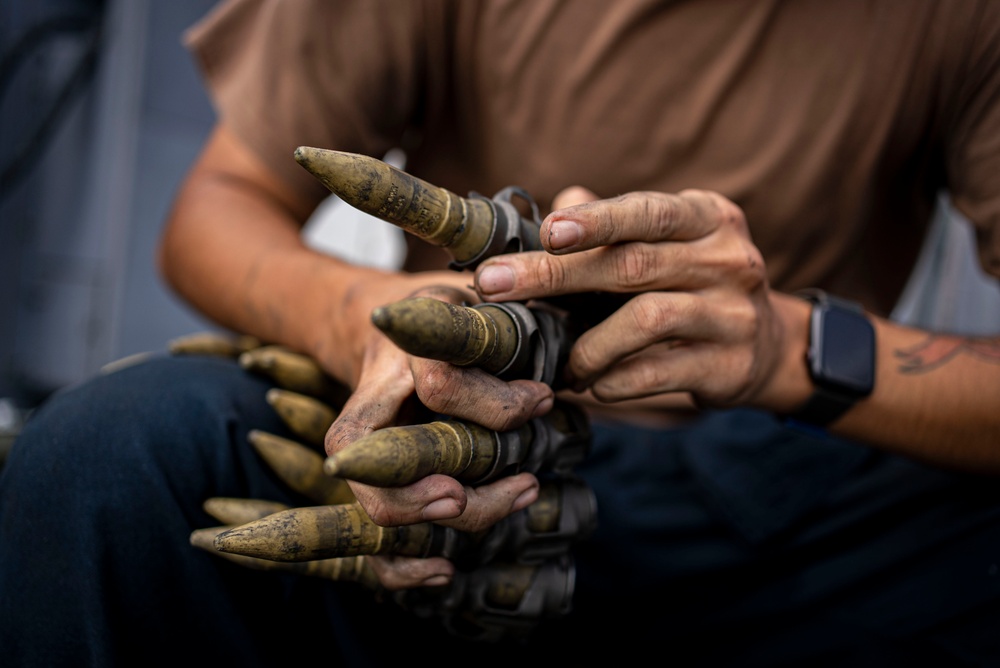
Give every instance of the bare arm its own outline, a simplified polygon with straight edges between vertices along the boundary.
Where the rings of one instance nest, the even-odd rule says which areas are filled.
[[[381,272],[351,265],[307,248],[300,237],[301,229],[318,202],[305,201],[288,187],[222,126],[214,131],[178,193],[160,248],[159,262],[162,275],[179,294],[207,316],[233,330],[254,335],[265,341],[281,343],[313,356],[341,381],[353,383],[358,371],[349,343],[357,340],[357,318],[350,317],[352,291],[359,282],[380,277]]]
[[[327,434],[327,451],[332,453],[372,430],[395,424],[405,403],[415,396],[430,410],[475,421],[491,429],[509,430],[551,407],[552,389],[529,380],[505,383],[478,370],[463,370],[444,363],[408,357],[371,324],[371,310],[419,292],[454,301],[471,282],[471,276],[452,271],[406,274],[359,267],[307,248],[300,237],[301,228],[317,203],[303,200],[224,127],[216,128],[180,190],[160,247],[159,265],[167,282],[196,308],[224,326],[307,354],[354,390]],[[479,531],[536,500],[539,481],[527,472],[472,489],[447,476],[434,475],[402,488],[382,489],[351,482],[355,495],[373,519],[385,526],[436,520],[462,530]],[[398,588],[448,581],[455,569],[446,559],[371,558],[384,586]]]
[[[675,409],[685,394],[702,406],[751,406],[786,414],[804,404],[813,390],[806,366],[809,304],[802,300],[770,289],[762,256],[753,244],[741,210],[723,197],[705,191],[687,191],[678,194],[640,193],[558,209],[547,217],[540,232],[549,251],[491,259],[477,271],[477,289],[488,300],[504,301],[591,290],[641,293],[601,324],[579,337],[567,365],[578,387],[609,403],[638,399]],[[830,426],[831,432],[939,465],[1000,475],[1000,339],[939,336],[873,317],[878,337],[875,392]]]

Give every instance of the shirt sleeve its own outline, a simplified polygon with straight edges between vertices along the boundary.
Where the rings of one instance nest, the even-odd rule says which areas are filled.
[[[184,34],[184,42],[194,57],[220,120],[225,124],[296,190],[318,201],[329,193],[315,178],[293,160],[294,148],[305,145],[381,156],[397,145],[419,112],[427,17],[420,2],[381,0],[225,0]]]
[[[980,262],[985,272],[1000,279],[1000,3],[982,1],[971,40],[962,44],[964,65],[963,81],[957,96],[959,103],[946,148],[949,189],[953,204],[974,224]]]

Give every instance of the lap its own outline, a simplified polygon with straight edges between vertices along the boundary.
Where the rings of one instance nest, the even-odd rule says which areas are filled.
[[[668,433],[616,425],[595,425],[594,450],[580,471],[595,490],[599,509],[599,528],[591,541],[578,547],[578,621],[598,626],[603,611],[614,605],[616,624],[641,644],[666,641],[691,646],[706,659],[704,665],[779,665],[782,658],[805,665],[851,665],[869,655],[885,665],[933,657],[963,665],[957,657],[969,658],[971,665],[994,663],[1000,654],[992,635],[975,631],[1000,623],[1000,583],[992,556],[1000,544],[1000,493],[994,480],[943,471],[842,441],[796,432],[771,416],[750,411],[707,413],[701,422]],[[843,658],[843,663],[823,663],[823,657]]]
[[[934,656],[950,644],[987,656],[994,651],[976,625],[995,622],[1000,578],[996,577],[997,494],[991,481],[951,474],[840,442],[823,441],[793,433],[769,417],[751,413],[713,413],[691,427],[668,432],[595,423],[593,449],[578,471],[596,493],[599,515],[596,534],[576,547],[576,588],[573,613],[542,628],[521,651],[541,651],[583,661],[612,635],[626,638],[624,657],[669,645],[700,650],[708,665],[774,665],[780,657],[823,665],[817,657],[881,656],[887,665],[908,656]],[[75,647],[72,634],[131,632],[160,648],[164,657],[182,655],[189,643],[176,641],[176,620],[199,627],[224,657],[245,646],[248,656],[282,652],[277,631],[301,635],[303,653],[316,644],[367,664],[374,655],[404,657],[430,636],[457,657],[505,659],[501,651],[458,642],[426,620],[416,620],[356,585],[267,575],[230,564],[188,545],[190,531],[216,523],[200,506],[212,496],[270,499],[298,506],[310,503],[282,485],[247,443],[248,430],[259,429],[294,438],[264,398],[271,384],[226,359],[170,357],[128,367],[53,396],[31,419],[12,450],[0,482],[0,542],[0,586],[16,595],[0,606],[0,628],[50,630],[53,621],[63,627],[67,652]],[[14,604],[63,590],[67,605],[15,612]],[[109,620],[103,631],[74,619],[86,615]],[[80,581],[76,573],[103,571],[106,580]],[[30,550],[37,535],[47,542]]]

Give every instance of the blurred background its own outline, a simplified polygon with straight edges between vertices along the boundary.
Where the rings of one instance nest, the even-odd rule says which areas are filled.
[[[183,31],[211,9],[216,0],[0,0],[0,458],[30,411],[53,392],[98,373],[103,365],[137,353],[164,351],[170,338],[215,328],[168,292],[155,272],[154,251],[172,197],[213,122],[213,112],[192,61],[180,42]],[[895,313],[897,320],[963,333],[1000,332],[1000,287],[982,274],[972,254],[972,233],[943,199],[938,217],[916,271]],[[403,254],[400,231],[343,205],[332,197],[305,229],[306,240],[319,249],[378,266],[397,266]],[[403,167],[402,156],[391,155],[386,160]]]
[[[215,0],[0,0],[0,293],[0,456],[28,412],[51,393],[99,372],[103,365],[137,353],[164,351],[170,338],[216,328],[168,292],[155,271],[154,250],[174,194],[215,118],[195,68],[181,41],[183,32],[216,4]],[[402,232],[390,225],[356,211],[331,197],[305,229],[306,240],[315,247],[376,266],[398,266],[403,254]],[[401,156],[389,155],[386,160],[403,167]]]

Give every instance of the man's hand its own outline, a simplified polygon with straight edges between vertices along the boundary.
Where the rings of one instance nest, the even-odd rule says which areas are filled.
[[[418,406],[428,411],[468,420],[498,431],[507,431],[552,408],[553,390],[544,384],[526,380],[507,383],[479,369],[458,367],[442,362],[411,357],[399,349],[366,319],[367,331],[358,334],[364,342],[357,385],[327,433],[325,448],[330,455],[374,430],[412,420],[406,413],[417,399]],[[354,495],[374,522],[385,527],[432,521],[464,531],[481,531],[537,500],[538,480],[531,473],[521,473],[473,488],[466,487],[450,476],[432,475],[404,487],[383,488],[350,482]],[[444,558],[369,557],[369,563],[387,589],[445,584],[454,574],[454,566]],[[475,298],[472,294],[447,286],[420,289],[407,296],[428,296],[458,304]]]
[[[698,404],[722,406],[742,404],[765,406],[775,409],[792,408],[809,394],[802,357],[805,338],[785,333],[804,317],[806,309],[787,296],[771,293],[761,254],[752,241],[744,214],[734,203],[713,192],[688,190],[675,194],[637,192],[606,200],[595,200],[593,194],[577,188],[565,191],[540,228],[546,252],[505,255],[488,260],[476,271],[476,289],[485,301],[523,300],[594,291],[634,294],[618,311],[579,337],[567,362],[567,377],[577,391],[588,389],[600,400],[608,402],[688,391]],[[797,369],[796,383],[779,391],[771,383],[784,364]]]

